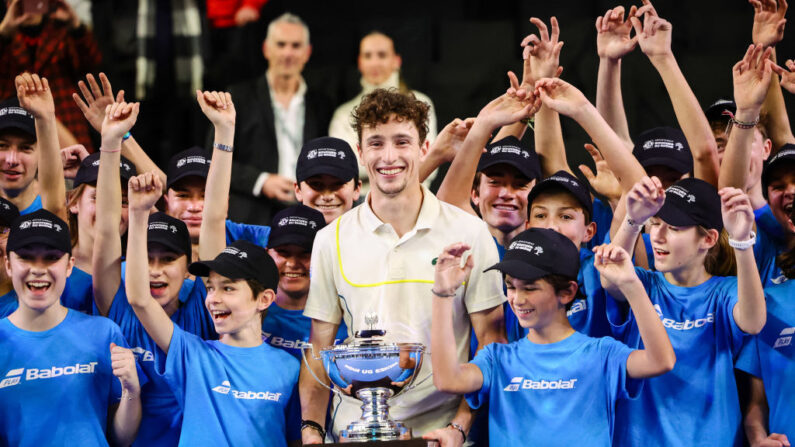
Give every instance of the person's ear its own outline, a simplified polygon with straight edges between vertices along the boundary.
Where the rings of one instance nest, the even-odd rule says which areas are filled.
[[[772,143],[771,139],[767,138],[763,140],[763,160],[767,160],[769,157],[772,151]]]
[[[557,292],[557,296],[560,304],[565,307],[569,303],[575,298],[578,288],[577,282],[573,281],[569,281],[567,287]]]
[[[583,239],[583,242],[587,243],[588,242],[595,236],[597,229],[597,223],[592,221],[587,225],[586,226],[586,230],[585,235]]]
[[[355,178],[354,180],[353,178],[354,183],[353,200],[354,202],[358,200],[360,198],[361,192],[362,182],[359,178]]]
[[[303,197],[302,199],[301,189],[298,182],[296,182],[298,181],[294,182],[294,191],[296,198],[296,199],[299,203],[303,203]]]
[[[720,237],[720,233],[714,229],[708,229],[706,235],[701,239],[700,246],[703,249],[709,250],[718,243]]]
[[[261,312],[268,308],[275,300],[276,294],[273,289],[266,289],[258,294],[257,299],[257,309]]]
[[[472,202],[475,206],[479,208],[479,203],[480,201],[479,196],[479,192],[478,188],[472,188],[470,198]]]
[[[75,260],[74,256],[69,255],[68,254],[69,258],[67,266],[66,277],[72,276],[71,275],[75,264]]]

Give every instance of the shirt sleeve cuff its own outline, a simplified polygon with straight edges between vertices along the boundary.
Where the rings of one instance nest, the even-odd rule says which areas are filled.
[[[271,173],[261,172],[254,185],[252,193],[256,198],[262,195],[262,187],[269,177]]]

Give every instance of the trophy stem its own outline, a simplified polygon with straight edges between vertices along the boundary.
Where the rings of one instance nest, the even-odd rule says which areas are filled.
[[[387,401],[394,393],[391,389],[385,388],[372,388],[370,389],[362,389],[356,392],[357,396],[363,403],[361,407],[362,411],[362,421],[372,422],[379,421],[383,421],[389,419],[389,406]]]
[[[349,425],[347,430],[342,430],[341,437],[342,442],[359,442],[377,440],[391,440],[408,439],[412,436],[410,428],[404,426],[399,422],[394,421],[389,418],[389,410],[388,399],[395,393],[390,388],[374,388],[360,389],[355,395],[363,402],[361,418]]]

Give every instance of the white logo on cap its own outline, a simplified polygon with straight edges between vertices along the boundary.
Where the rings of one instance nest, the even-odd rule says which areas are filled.
[[[207,159],[203,156],[199,155],[192,155],[178,160],[176,165],[178,169],[187,164],[192,164],[194,163],[203,165],[208,163]]]
[[[186,164],[186,159],[184,158],[177,160],[176,167],[179,168],[180,168]]]
[[[172,233],[176,234],[177,232],[178,231],[176,226],[174,225],[169,225],[169,228]]]
[[[282,227],[288,225],[309,226],[314,229],[317,225],[316,223],[305,218],[300,216],[289,216],[283,218],[279,221],[278,226]]]
[[[690,203],[694,203],[695,201],[695,196],[692,194],[688,194],[687,197],[687,202]]]
[[[648,150],[653,148],[672,149],[679,151],[683,150],[684,146],[679,142],[675,142],[674,140],[663,138],[659,138],[646,141],[642,146],[644,150]]]
[[[575,181],[566,177],[562,176],[553,175],[544,181],[555,181],[565,183],[571,183],[574,187],[579,187],[579,184]]]
[[[677,185],[673,185],[666,190],[666,193],[670,192],[675,195],[687,201],[687,203],[695,203],[696,199],[695,196],[685,189]]]
[[[3,116],[8,114],[12,114],[21,115],[31,118],[33,118],[33,116],[27,112],[24,108],[18,107],[5,107],[7,108],[0,109],[0,116]]]
[[[344,160],[345,158],[345,153],[342,151],[338,151],[337,154],[339,158]]]
[[[519,147],[511,145],[506,145],[502,146],[496,146],[491,149],[491,154],[501,153],[499,152],[505,153],[509,153],[517,155],[524,155],[526,159],[529,155],[526,151],[522,151]]]
[[[307,154],[307,159],[312,159],[316,158],[317,154],[317,150],[310,150]]]
[[[514,249],[526,251],[537,256],[544,253],[543,247],[536,245],[531,242],[525,241],[513,241],[508,248],[510,250],[514,250]]]
[[[235,247],[226,247],[222,252],[222,253],[227,254],[238,257],[241,259],[245,259],[248,257],[246,252],[239,249]]]
[[[44,219],[39,218],[21,222],[18,229],[39,228],[56,229],[56,231],[61,231],[59,226],[49,219]]]
[[[522,151],[522,156],[526,159],[528,159],[530,156],[530,154],[526,151]]]
[[[164,222],[151,222],[148,227],[148,230],[160,230],[169,231],[170,229],[168,224]]]
[[[56,231],[59,232],[63,229],[62,228],[60,225],[56,224],[53,225],[53,226]]]
[[[309,221],[309,224],[312,229],[315,229],[317,225],[314,221]]]
[[[284,217],[286,218],[282,218],[278,223],[279,224],[277,225],[281,227],[287,225],[288,221],[288,218]]]
[[[682,151],[684,147],[681,142],[676,142],[675,145],[675,149],[678,151]]]
[[[31,227],[31,222],[29,221],[24,221],[19,225],[19,229],[26,229]]]
[[[96,160],[92,162],[92,166],[94,166],[95,167],[100,165],[100,161],[101,160],[97,159]]]
[[[11,209],[9,208],[11,207],[7,204],[5,203],[2,203],[3,208],[7,210]]]
[[[795,149],[787,149],[779,152],[771,159],[769,163],[771,163],[777,160],[786,156],[788,156],[795,155]]]

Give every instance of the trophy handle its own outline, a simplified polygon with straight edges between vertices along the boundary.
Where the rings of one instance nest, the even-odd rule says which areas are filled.
[[[326,385],[323,381],[318,378],[310,364],[309,364],[307,359],[307,355],[311,355],[316,360],[323,360],[319,357],[315,356],[314,351],[314,346],[310,343],[306,343],[301,347],[302,351],[302,357],[305,365],[312,376],[317,382],[327,389],[334,393],[342,395],[342,392],[336,388]]]

